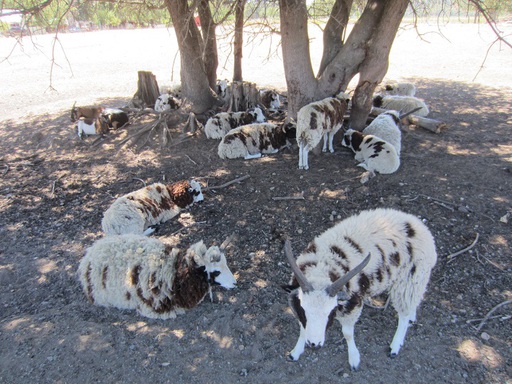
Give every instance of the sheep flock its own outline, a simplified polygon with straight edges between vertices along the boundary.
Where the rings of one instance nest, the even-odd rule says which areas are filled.
[[[416,311],[423,297],[437,258],[434,238],[423,222],[413,215],[393,209],[363,210],[357,215],[347,218],[313,239],[297,259],[292,255],[290,238],[283,240],[283,250],[292,272],[289,284],[282,287],[289,293],[290,308],[299,322],[300,332],[298,340],[288,357],[293,361],[297,361],[307,346],[320,347],[325,343],[325,333],[330,319],[335,318],[340,322],[348,349],[348,363],[353,370],[360,365],[360,354],[354,340],[354,328],[366,299],[388,292],[398,315],[398,325],[389,349],[394,357],[403,345],[409,323],[416,321]],[[237,279],[228,266],[227,249],[231,241],[228,237],[220,247],[214,244],[208,247],[202,240],[177,247],[168,243],[168,239],[155,237],[159,227],[184,211],[194,212],[201,209],[205,187],[197,176],[188,175],[169,183],[157,182],[134,191],[119,191],[109,207],[105,207],[101,224],[104,235],[89,246],[78,267],[78,277],[87,301],[95,305],[135,311],[141,316],[163,320],[170,319],[200,304],[208,295],[213,299],[212,288],[218,285],[226,289],[236,288]],[[344,93],[305,105],[299,110],[296,121],[287,118],[279,121],[269,121],[268,116],[285,107],[285,99],[275,91],[260,91],[261,105],[253,105],[247,111],[211,113],[205,124],[202,134],[208,139],[220,139],[217,153],[220,161],[240,161],[274,155],[283,150],[292,151],[299,147],[299,169],[309,170],[308,153],[321,143],[324,151],[334,152],[334,143],[337,132],[343,130],[340,145],[353,153],[355,159],[366,172],[361,177],[361,182],[366,183],[378,174],[389,174],[399,171],[402,148],[402,120],[409,113],[419,112],[424,117],[429,111],[424,101],[416,98],[416,88],[413,84],[399,83],[385,86],[374,98],[375,107],[392,107],[375,118],[361,132],[346,127],[346,115],[350,113],[350,98]],[[73,105],[71,116],[81,138],[87,135],[102,135],[130,124],[127,113],[121,109],[98,107],[77,107]],[[161,93],[154,107],[158,113],[180,108],[179,91]],[[229,93],[229,82],[222,80],[215,89],[221,99]],[[235,252],[228,255],[232,259],[242,256]],[[329,154],[314,160],[327,161]]]

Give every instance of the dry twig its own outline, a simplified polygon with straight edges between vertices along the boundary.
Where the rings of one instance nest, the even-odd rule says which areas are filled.
[[[475,239],[472,243],[472,244],[465,248],[461,250],[451,254],[447,256],[448,262],[452,261],[454,258],[465,252],[466,252],[471,249],[475,246],[479,238],[479,233],[477,233]]]
[[[276,197],[272,197],[272,200],[276,201],[289,200],[304,200],[304,192],[302,191],[299,196],[292,196]]]
[[[507,300],[497,305],[490,310],[478,326],[476,331],[479,332],[484,325],[485,323],[495,311],[501,307],[512,303],[512,300]]]
[[[245,180],[250,177],[250,175],[246,175],[228,182],[218,186],[210,186],[203,188],[204,191],[207,190],[221,189],[229,186],[235,183],[239,183],[244,180]]]

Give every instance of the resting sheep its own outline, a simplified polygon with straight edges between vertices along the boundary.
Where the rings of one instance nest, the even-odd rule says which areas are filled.
[[[163,319],[173,318],[200,303],[210,290],[211,285],[220,285],[228,289],[235,287],[236,281],[227,264],[223,247],[213,246],[207,249],[201,240],[189,247],[186,251],[171,247],[156,239],[129,233],[128,235],[108,236],[96,241],[87,251],[78,268],[79,279],[86,295],[91,303],[102,306],[136,310],[140,315],[150,318]]]
[[[229,159],[242,158],[247,159],[258,158],[265,154],[270,154],[277,153],[280,149],[289,145],[289,140],[295,138],[296,132],[296,124],[292,123],[285,123],[278,125],[267,123],[256,123],[242,126],[231,130],[223,137],[218,147],[218,154],[221,159]]]
[[[309,169],[308,158],[309,151],[315,147],[323,137],[323,152],[326,152],[328,143],[330,153],[334,152],[333,145],[333,138],[337,131],[343,126],[344,116],[348,106],[348,100],[343,98],[344,94],[339,97],[331,97],[305,105],[299,110],[297,120],[297,130],[296,135],[299,148],[299,169]]]
[[[390,347],[391,358],[396,356],[403,344],[409,323],[416,321],[416,311],[421,301],[437,258],[435,243],[431,233],[421,220],[412,215],[392,209],[375,209],[361,212],[342,221],[314,239],[296,260],[293,256],[289,239],[285,244],[285,252],[293,272],[290,286],[283,286],[289,293],[289,304],[300,325],[300,334],[295,346],[288,356],[292,360],[297,361],[307,345],[315,349],[324,345],[326,330],[334,316],[341,323],[343,335],[347,343],[349,365],[354,370],[358,369],[360,362],[360,354],[354,341],[354,327],[361,313],[364,300],[388,292],[391,301],[398,314],[398,325]]]
[[[156,99],[154,109],[157,112],[164,112],[164,111],[177,109],[181,106],[179,100],[169,93],[163,93]]]
[[[387,174],[394,173],[400,167],[400,158],[396,151],[395,147],[390,143],[374,135],[366,135],[354,130],[350,129],[345,132],[342,144],[352,149],[355,153],[355,160],[359,161],[359,166],[367,170],[361,177],[361,183],[367,183],[376,173]]]
[[[208,119],[205,126],[205,133],[207,138],[212,139],[221,139],[232,129],[245,125],[253,123],[262,123],[266,121],[266,119],[261,109],[257,107],[247,111],[239,112],[221,112]]]
[[[397,83],[387,83],[383,88],[383,90],[386,94],[391,95],[414,96],[415,96],[416,92],[416,87],[413,83],[399,82]]]
[[[428,107],[423,100],[415,97],[409,96],[385,95],[376,95],[373,99],[373,106],[375,107],[392,110],[401,111],[410,111],[417,108],[421,108],[414,114],[418,116],[423,117],[428,116],[429,111]]]
[[[265,108],[266,108],[270,111],[275,111],[279,109],[281,105],[280,97],[278,93],[276,91],[272,90],[261,90],[260,93],[260,98],[261,102]]]
[[[203,201],[203,197],[200,184],[194,180],[188,181],[184,180],[171,184],[167,185],[160,183],[156,183],[140,189],[120,197],[107,209],[102,220],[102,228],[106,235],[135,234],[148,235],[154,232],[154,228],[149,228],[169,220],[178,214],[181,210],[190,206],[195,202]]]
[[[100,117],[108,124],[109,128],[116,130],[125,126],[129,122],[129,118],[128,114],[124,111],[120,109],[116,108],[105,108],[101,113]]]

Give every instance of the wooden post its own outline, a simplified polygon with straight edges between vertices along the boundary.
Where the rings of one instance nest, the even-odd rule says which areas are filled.
[[[148,71],[138,71],[138,87],[137,91],[134,95],[134,99],[136,98],[142,101],[144,107],[154,108],[155,103],[160,94],[159,87],[155,75]]]

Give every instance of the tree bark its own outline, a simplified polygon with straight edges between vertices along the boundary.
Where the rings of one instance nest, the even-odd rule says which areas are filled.
[[[372,98],[376,87],[382,80],[387,72],[389,64],[389,54],[397,32],[408,5],[408,0],[375,0],[368,3],[374,3],[375,8],[381,9],[381,15],[368,43],[366,56],[359,69],[359,81],[353,96],[350,123],[350,127],[357,130],[361,130],[365,127],[365,123],[372,106]]]
[[[134,94],[134,98],[138,98],[142,102],[144,107],[149,107],[154,108],[155,103],[160,94],[159,87],[157,82],[156,77],[152,72],[144,71],[138,71],[138,87],[136,93]]]
[[[245,0],[236,0],[235,17],[234,45],[234,64],[233,81],[243,81],[242,72],[243,32],[244,18]]]
[[[336,0],[335,4],[334,4],[329,18],[326,24],[323,34],[323,53],[321,63],[318,72],[318,78],[322,74],[326,67],[337,55],[343,46],[343,36],[346,31],[347,26],[353,1],[351,0]]]
[[[195,23],[193,15],[188,5],[187,0],[165,0],[166,6],[170,14],[177,37],[178,47],[180,52],[181,68],[180,74],[183,96],[185,100],[182,106],[197,114],[201,114],[212,108],[216,104],[217,99],[210,87],[209,81],[203,60],[202,49],[202,43],[198,28]]]
[[[290,118],[296,118],[298,110],[303,106],[315,100],[317,88],[317,83],[313,71],[310,58],[309,40],[307,27],[307,10],[305,0],[279,0],[280,10],[281,36],[284,69],[288,92],[288,113]]]
[[[209,4],[209,0],[200,0],[198,6],[198,12],[201,23],[201,31],[203,42],[203,61],[210,88],[215,89],[217,79],[218,57],[218,53],[216,35],[216,25],[213,19]]]

